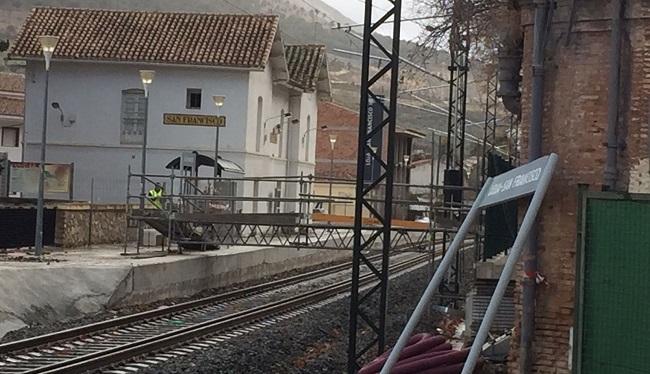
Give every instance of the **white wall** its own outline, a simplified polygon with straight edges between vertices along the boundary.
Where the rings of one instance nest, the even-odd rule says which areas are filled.
[[[213,95],[226,95],[226,101],[219,113],[227,117],[227,126],[220,130],[219,155],[243,166],[247,177],[274,176],[288,175],[287,149],[289,120],[284,121],[281,141],[276,144],[270,143],[270,133],[274,125],[279,124],[281,111],[290,112],[290,95],[298,92],[279,84],[274,84],[270,68],[260,72],[190,67],[142,66],[127,64],[86,63],[59,62],[54,61],[50,75],[49,102],[59,102],[68,120],[72,115],[77,119],[72,127],[65,127],[59,120],[59,111],[48,109],[48,134],[47,163],[75,163],[74,199],[87,200],[90,196],[90,179],[95,178],[97,200],[104,202],[124,202],[126,194],[126,177],[129,164],[134,172],[140,172],[142,145],[120,145],[122,90],[140,88],[139,69],[146,68],[156,70],[156,76],[150,89],[148,119],[147,173],[170,173],[164,167],[168,162],[185,151],[197,151],[210,156],[214,155],[215,128],[162,125],[163,113],[217,114],[211,99]],[[25,139],[25,161],[39,160],[40,135],[44,86],[44,74],[41,62],[28,62],[26,70]],[[310,114],[312,127],[317,123],[317,109],[316,94],[299,94],[299,135],[307,129],[306,117]],[[264,100],[262,120],[267,120],[266,139],[259,152],[255,151],[257,132],[257,100],[260,95]],[[202,88],[202,105],[200,110],[186,109],[186,88]],[[298,162],[291,172],[313,174],[315,146],[315,132],[311,131],[310,163]],[[274,186],[266,184],[259,189],[259,196],[266,197],[273,193]],[[252,197],[252,182],[240,188],[240,192]],[[212,168],[200,169],[200,175],[212,176]],[[280,157],[280,145],[283,149]]]
[[[239,71],[162,67],[155,67],[156,76],[150,89],[148,145],[152,148],[171,149],[193,149],[205,151],[214,150],[214,128],[171,126],[162,124],[162,113],[213,114],[217,113],[210,97],[217,94],[227,95],[227,100],[220,113],[227,116],[227,128],[221,131],[222,149],[242,150],[245,136],[246,113],[240,109],[246,105],[247,91],[246,79],[248,72]],[[51,108],[48,113],[48,144],[111,146],[120,146],[120,115],[122,90],[141,87],[138,70],[145,67],[124,64],[63,63],[53,62],[50,77],[49,102],[59,102],[66,115],[76,115],[76,125],[64,128],[58,119],[59,113]],[[39,64],[28,63],[26,79],[26,104],[25,115],[27,144],[37,143],[42,119],[43,71]],[[201,110],[185,109],[187,88],[201,88],[203,101]]]
[[[50,77],[49,102],[59,102],[66,116],[66,120],[72,116],[76,117],[76,124],[66,128],[60,121],[58,111],[51,108],[48,112],[48,137],[47,162],[75,163],[75,199],[89,199],[90,178],[95,177],[97,187],[108,190],[95,195],[107,201],[124,201],[127,169],[130,164],[135,172],[140,172],[141,145],[120,145],[120,125],[122,90],[141,87],[138,70],[146,67],[138,65],[53,62]],[[219,113],[227,116],[227,127],[220,130],[220,155],[239,163],[243,163],[247,121],[246,112],[240,109],[245,107],[248,94],[247,80],[248,72],[243,71],[168,67],[155,66],[156,76],[149,91],[147,173],[168,173],[164,166],[184,151],[197,151],[212,156],[214,152],[215,128],[171,126],[162,124],[163,113],[216,114],[211,95],[226,95],[226,103]],[[29,161],[38,161],[42,116],[42,106],[44,86],[44,74],[41,64],[29,62],[26,71],[25,138],[26,142],[25,159]],[[200,110],[186,109],[186,88],[202,88],[202,104]],[[211,175],[211,170],[204,169],[202,174]]]

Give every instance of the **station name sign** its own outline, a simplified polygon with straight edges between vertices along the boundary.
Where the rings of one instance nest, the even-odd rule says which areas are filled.
[[[546,156],[536,160],[493,178],[488,188],[486,196],[479,206],[486,207],[512,200],[534,193],[544,172],[548,165],[550,156]]]
[[[226,116],[200,115],[178,114],[172,113],[163,113],[163,124],[167,125],[190,126],[213,127],[226,127]]]

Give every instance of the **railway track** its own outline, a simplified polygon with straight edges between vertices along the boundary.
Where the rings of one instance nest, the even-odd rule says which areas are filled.
[[[113,365],[135,357],[171,348],[198,338],[233,329],[320,302],[343,292],[350,287],[350,280],[341,281],[318,289],[232,313],[224,315],[224,301],[245,298],[274,290],[348,269],[350,265],[344,264],[293,277],[181,304],[109,320],[41,336],[0,345],[0,373],[81,373]],[[422,255],[397,263],[390,268],[392,272],[402,271],[426,261],[430,256]],[[368,274],[361,279],[363,285],[371,282],[374,278]]]

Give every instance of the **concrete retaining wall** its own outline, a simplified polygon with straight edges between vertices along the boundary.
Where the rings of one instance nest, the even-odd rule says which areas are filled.
[[[234,284],[258,279],[289,271],[340,260],[351,256],[351,252],[303,249],[299,250],[287,248],[268,248],[242,252],[235,252],[228,254],[181,260],[169,263],[160,263],[141,266],[134,266],[115,291],[108,303],[109,307],[123,306],[150,303],[156,300],[189,296],[206,289],[226,287]]]
[[[59,262],[45,263],[3,263],[0,267],[0,336],[30,324],[72,319],[107,309],[153,302],[170,298],[187,297],[207,289],[224,287],[281,273],[351,257],[351,251],[301,250],[285,248],[245,248],[241,247],[209,252],[193,253],[186,255],[144,259],[134,259],[120,258],[113,249],[111,258],[100,256],[88,263]],[[84,256],[76,252],[73,256]]]

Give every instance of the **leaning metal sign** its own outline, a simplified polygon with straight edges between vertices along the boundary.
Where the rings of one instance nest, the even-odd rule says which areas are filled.
[[[501,275],[463,368],[462,374],[468,374],[473,373],[483,345],[502,298],[508,285],[532,228],[543,199],[549,186],[558,158],[557,154],[550,154],[498,176],[488,179],[478,195],[470,210],[442,259],[438,267],[392,351],[386,360],[380,373],[388,374],[395,363],[418,323],[425,309],[432,299],[453,259],[466,237],[472,225],[486,207],[495,205],[533,194],[529,205],[509,254]]]
[[[483,208],[513,200],[526,195],[534,193],[538,186],[541,177],[543,173],[549,165],[549,160],[551,156],[546,156],[536,160],[493,178],[486,195],[479,207]]]
[[[190,126],[213,127],[226,127],[226,116],[202,115],[190,115],[186,114],[164,113],[163,116],[163,124],[168,125]]]

